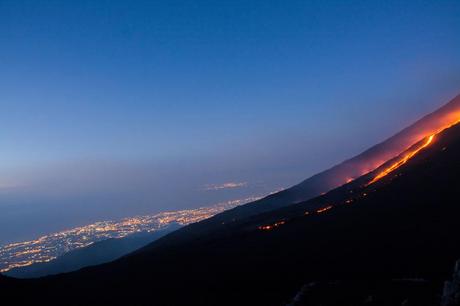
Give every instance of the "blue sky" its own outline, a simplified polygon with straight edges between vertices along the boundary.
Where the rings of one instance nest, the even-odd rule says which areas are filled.
[[[17,225],[17,220],[28,220],[43,232],[71,225],[85,224],[95,219],[202,205],[288,186],[361,151],[385,138],[446,102],[460,91],[460,1],[454,1],[78,1],[0,1],[0,216],[1,241],[31,236],[33,231]],[[205,192],[200,188],[207,184],[221,184],[226,182],[247,182],[246,187],[228,191]]]

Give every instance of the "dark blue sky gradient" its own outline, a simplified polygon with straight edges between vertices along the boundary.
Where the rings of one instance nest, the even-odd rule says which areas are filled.
[[[455,1],[112,1],[0,1],[0,233],[0,243],[98,219],[203,205],[288,186],[357,153],[382,140],[460,93],[460,1]],[[222,192],[203,192],[202,185],[229,182],[248,182],[248,187]],[[19,225],[17,220],[32,222],[36,232]]]

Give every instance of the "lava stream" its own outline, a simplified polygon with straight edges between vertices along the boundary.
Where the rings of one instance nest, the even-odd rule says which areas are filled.
[[[413,157],[422,150],[428,146],[433,142],[435,136],[441,133],[447,129],[455,125],[460,124],[460,119],[456,120],[440,128],[432,134],[425,139],[427,139],[421,146],[414,150],[410,151],[405,155],[398,161],[393,164],[389,167],[382,171],[368,183],[364,186],[366,187],[376,182],[400,167]]]
[[[382,171],[369,182],[366,186],[368,186],[372,184],[381,179],[400,167],[413,157],[422,150],[431,144],[435,136],[435,134],[429,136],[425,142],[419,147],[411,151],[410,151],[406,154],[399,160],[387,168]]]

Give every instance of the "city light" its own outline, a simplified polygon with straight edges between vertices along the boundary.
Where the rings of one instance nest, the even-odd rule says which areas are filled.
[[[224,211],[246,203],[260,199],[262,197],[249,197],[244,199],[240,199],[224,202],[208,207],[204,207],[193,209],[162,212],[157,214],[132,217],[122,219],[118,221],[102,221],[87,225],[43,236],[35,240],[7,244],[0,247],[0,272],[5,272],[18,267],[22,267],[41,262],[48,262],[70,251],[80,248],[88,246],[96,242],[111,238],[122,238],[134,233],[143,232],[153,232],[164,228],[173,223],[185,225],[201,221]]]

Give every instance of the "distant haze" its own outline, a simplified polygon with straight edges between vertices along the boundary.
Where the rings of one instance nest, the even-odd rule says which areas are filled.
[[[6,1],[0,3],[0,243],[32,238],[42,234],[95,221],[155,212],[208,205],[227,200],[265,194],[291,185],[357,154],[390,136],[446,103],[460,92],[460,1],[455,1],[325,1],[63,1]]]

